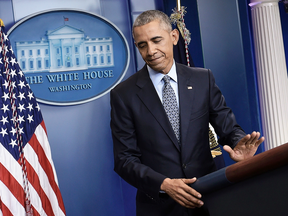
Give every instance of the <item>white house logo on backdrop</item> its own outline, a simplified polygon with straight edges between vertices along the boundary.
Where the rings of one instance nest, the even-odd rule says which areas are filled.
[[[108,92],[118,83],[121,81],[125,74],[129,63],[129,51],[127,43],[123,35],[113,24],[101,17],[87,12],[61,9],[61,10],[46,11],[26,18],[13,26],[8,32],[10,40],[17,57],[18,62],[39,102],[56,105],[71,105],[83,103],[96,99]]]
[[[111,37],[101,38],[91,38],[88,36],[84,38],[85,33],[81,30],[68,25],[64,25],[57,29],[53,30],[47,32],[47,38],[43,38],[38,41],[20,42],[16,42],[16,47],[18,59],[20,63],[21,68],[24,73],[45,72],[53,72],[77,70],[85,70],[89,68],[97,68],[109,66],[114,66],[113,59],[113,41]]]

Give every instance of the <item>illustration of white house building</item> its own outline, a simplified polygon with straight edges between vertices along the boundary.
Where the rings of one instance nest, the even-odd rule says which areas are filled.
[[[68,25],[64,25],[56,29],[47,31],[46,38],[36,41],[16,42],[17,58],[21,68],[24,73],[43,72],[55,72],[77,70],[84,70],[89,68],[114,67],[113,48],[113,41],[111,37],[100,38],[91,38],[88,36],[85,37],[84,31]]]

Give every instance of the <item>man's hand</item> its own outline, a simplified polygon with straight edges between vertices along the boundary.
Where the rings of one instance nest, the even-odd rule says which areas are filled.
[[[187,179],[174,179],[166,178],[161,185],[161,190],[164,191],[172,198],[181,205],[187,208],[191,208],[200,207],[204,204],[200,199],[202,196],[201,194],[186,184],[191,184],[195,182],[197,178]]]
[[[228,152],[231,158],[232,159],[237,162],[240,161],[253,157],[257,150],[259,145],[264,141],[264,137],[261,137],[259,140],[260,134],[261,133],[253,131],[252,133],[247,135],[241,139],[233,149],[230,146],[226,145],[223,148],[224,150]]]

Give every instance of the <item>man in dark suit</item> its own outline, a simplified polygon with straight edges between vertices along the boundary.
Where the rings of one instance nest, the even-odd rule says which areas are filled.
[[[235,161],[240,161],[253,156],[264,138],[259,138],[261,133],[257,132],[246,135],[237,123],[231,109],[227,107],[224,98],[216,84],[211,71],[199,68],[192,68],[173,62],[173,45],[177,44],[179,33],[176,29],[172,30],[169,17],[160,11],[146,11],[138,16],[133,25],[133,35],[135,44],[146,64],[142,69],[114,88],[111,92],[111,125],[114,148],[115,171],[125,180],[138,189],[136,199],[136,206],[137,216],[167,216],[204,215],[203,204],[200,193],[193,189],[190,185],[195,182],[197,178],[215,171],[215,164],[211,155],[208,135],[210,122],[220,138],[219,142]],[[173,100],[176,105],[172,110],[172,120],[166,103]],[[169,75],[168,80],[162,80],[165,75]],[[171,94],[167,95],[167,88]]]

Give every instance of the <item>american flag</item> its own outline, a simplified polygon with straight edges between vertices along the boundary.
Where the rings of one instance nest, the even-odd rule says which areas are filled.
[[[50,216],[54,215],[59,216],[66,215],[63,200],[59,189],[58,182],[52,158],[46,130],[40,109],[35,97],[28,84],[20,68],[12,49],[11,45],[4,27],[0,27],[0,83],[1,81],[0,104],[0,215],[8,216],[11,215],[19,216],[30,215],[46,215]]]

